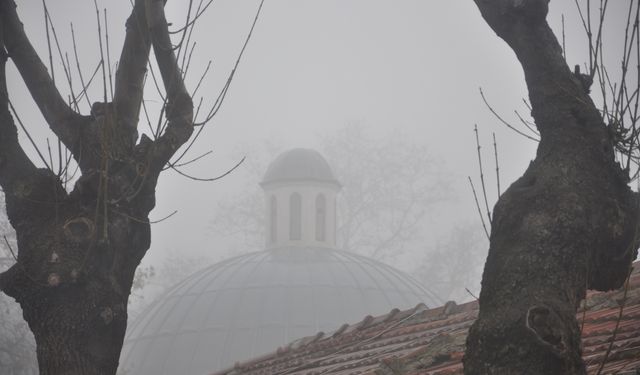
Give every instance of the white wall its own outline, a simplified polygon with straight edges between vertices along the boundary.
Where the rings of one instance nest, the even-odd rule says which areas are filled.
[[[336,243],[336,195],[339,189],[336,185],[316,182],[289,182],[278,184],[274,184],[264,187],[265,192],[266,226],[267,237],[265,241],[267,248],[286,246],[310,246],[335,247]],[[296,192],[302,197],[302,207],[301,240],[290,240],[289,232],[290,226],[290,196]],[[315,202],[318,194],[324,194],[326,201],[326,232],[325,241],[316,241],[316,227],[315,219],[316,213]],[[271,208],[270,200],[273,195],[277,200],[277,240],[274,244],[270,241],[271,225]]]

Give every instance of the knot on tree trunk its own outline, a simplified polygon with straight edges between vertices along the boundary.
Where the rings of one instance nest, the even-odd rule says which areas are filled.
[[[94,237],[95,231],[95,225],[93,221],[85,217],[77,217],[67,221],[63,226],[64,232],[67,238],[74,242],[80,243],[86,241]]]
[[[110,307],[106,307],[99,314],[105,325],[109,325],[113,320],[114,316],[114,312],[113,311]]]
[[[534,335],[539,342],[550,350],[550,352],[559,357],[564,356],[567,351],[567,344],[566,335],[564,331],[564,326],[559,316],[550,308],[543,306],[533,306],[527,311],[526,318],[526,326]]]
[[[56,287],[60,285],[61,281],[60,275],[59,275],[56,273],[50,273],[47,279],[47,285],[50,287]]]
[[[32,184],[26,181],[20,181],[14,186],[13,193],[14,196],[22,199],[27,198],[33,193]]]

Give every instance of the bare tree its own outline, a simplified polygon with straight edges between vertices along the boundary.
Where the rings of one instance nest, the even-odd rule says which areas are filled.
[[[201,1],[196,10],[191,0],[185,26],[177,30],[178,45],[172,45],[162,0],[135,0],[131,14],[126,23],[126,32],[111,92],[108,49],[103,50],[103,33],[100,41],[103,99],[92,104],[90,114],[79,113],[78,102],[86,93],[86,87],[79,93],[72,94],[69,102],[63,98],[26,35],[13,0],[0,0],[0,149],[0,185],[4,191],[8,217],[17,234],[16,263],[0,275],[0,290],[15,299],[24,310],[24,317],[35,337],[40,374],[115,374],[127,322],[127,304],[136,268],[150,246],[150,224],[148,216],[155,204],[155,189],[160,173],[168,166],[179,171],[180,160],[185,154],[177,150],[190,139],[194,130],[194,104],[184,82],[191,27],[211,2]],[[5,68],[8,60],[15,64],[32,97],[61,146],[58,153],[59,169],[54,173],[52,162],[42,161],[49,168],[38,168],[28,157],[19,142],[16,122],[22,126],[19,116],[11,113],[12,106],[7,90]],[[162,115],[149,135],[138,136],[138,125],[151,48],[154,52],[155,68],[149,71],[162,82],[157,82],[163,103]],[[65,162],[67,154],[76,162],[80,174],[71,190],[66,189],[71,162]],[[233,76],[233,71],[215,104],[197,125],[203,125],[216,113]],[[104,32],[100,13],[97,8],[99,34]]]
[[[510,186],[499,199],[493,211],[489,253],[483,274],[479,317],[470,330],[464,362],[465,374],[585,374],[585,367],[581,357],[579,324],[574,317],[587,289],[608,290],[621,287],[629,275],[631,262],[638,254],[638,198],[629,187],[631,163],[637,159],[638,131],[636,123],[638,84],[622,75],[621,82],[613,84],[601,62],[601,27],[591,27],[591,16],[585,17],[585,25],[589,38],[590,65],[584,74],[577,68],[572,72],[565,62],[562,49],[546,20],[549,0],[474,0],[486,22],[514,51],[524,71],[532,113],[540,139],[536,157],[522,177]],[[625,53],[628,57],[638,41],[638,1],[630,1],[625,46]],[[589,95],[590,86],[599,72],[604,74],[598,78],[606,92],[614,91],[614,103],[599,111]],[[607,3],[600,1],[598,19],[602,20]]]
[[[483,261],[486,257],[486,237],[476,223],[466,223],[456,225],[446,237],[436,243],[431,249],[427,249],[423,258],[417,265],[413,273],[420,282],[443,300],[460,302],[474,299],[479,290]]]
[[[428,226],[427,220],[438,203],[451,198],[449,177],[440,166],[440,162],[423,146],[408,141],[399,134],[390,134],[380,139],[376,139],[366,132],[362,126],[353,124],[328,137],[323,140],[323,149],[337,176],[343,187],[338,204],[338,212],[339,224],[337,229],[338,245],[342,248],[383,260],[388,257],[394,257],[406,251],[408,246],[413,245],[422,240],[418,234]]]

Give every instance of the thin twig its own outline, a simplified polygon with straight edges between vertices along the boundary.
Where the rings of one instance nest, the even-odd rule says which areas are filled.
[[[195,162],[209,155],[214,151],[210,150],[192,159],[185,162],[183,162],[179,164],[175,164],[172,166],[177,167],[182,167]]]
[[[537,136],[539,136],[539,132],[534,128],[535,124],[533,124],[530,122],[524,119],[517,110],[514,110],[514,112],[522,124],[526,127],[534,134]]]
[[[472,190],[476,205],[482,224],[485,233],[487,237],[487,239],[490,239],[489,233],[486,226],[484,219],[484,215],[482,213],[475,188],[470,176],[468,176],[468,179]]]
[[[47,44],[51,78],[55,86],[55,74],[53,62],[51,41],[49,29],[50,25],[49,24],[48,9],[46,4],[46,0],[42,0],[42,3],[44,12],[45,24]]]
[[[206,124],[216,115],[225,99],[239,65],[250,41],[264,5],[264,0],[262,0],[259,5],[246,38],[245,39],[242,47],[237,57],[234,65],[223,87],[208,113],[206,115],[204,120],[199,122],[194,120],[193,126],[199,128],[195,135],[191,137],[191,139],[187,145],[178,157],[170,163],[169,167],[175,170],[186,177],[201,181],[212,181],[224,176],[241,164],[242,161],[235,166],[228,172],[220,176],[210,179],[204,179],[194,178],[174,168],[171,164],[176,164],[190,151],[196,141],[202,133]],[[206,67],[204,75],[208,71],[209,66]],[[200,84],[199,82],[197,88]]]
[[[195,88],[191,94],[192,97],[194,97],[201,85],[204,79],[208,73],[211,67],[212,62],[213,61],[209,60],[207,65],[198,82]]]
[[[239,65],[241,61],[245,51],[252,36],[256,25],[262,10],[264,4],[264,0],[262,0],[259,5],[257,10],[249,32],[239,53],[233,68],[227,79],[227,81],[216,100],[216,102],[203,122],[208,122],[216,114],[223,102],[231,82]]]
[[[533,141],[538,142],[539,142],[539,140],[522,132],[514,127],[506,121],[499,115],[497,113],[489,104],[483,93],[482,88],[480,88],[480,94],[485,104],[495,117],[506,126],[522,136]]]
[[[171,169],[172,169],[176,172],[184,177],[197,181],[207,182],[214,181],[218,180],[228,175],[234,171],[236,169],[245,161],[246,157],[243,157],[238,163],[228,170],[222,174],[215,177],[209,178],[201,178],[189,175],[183,172],[177,168],[173,165],[170,165]]]
[[[213,2],[215,0],[209,0],[207,4],[203,7],[201,7],[203,1],[200,2],[198,9],[202,8],[202,10],[198,12],[197,10],[194,18],[188,23],[179,29],[173,31],[169,31],[170,34],[174,34],[182,32],[187,28],[191,27],[204,13],[207,9]]]
[[[51,150],[51,146],[50,143],[49,138],[46,138],[47,147],[49,159],[50,165],[52,170],[53,170],[53,166],[54,164]]]
[[[186,76],[186,68],[188,67],[189,63],[185,66],[186,50],[188,48],[195,25],[195,23],[190,26],[184,29],[182,33],[181,39],[177,46],[176,61],[180,61],[181,56],[182,57],[182,61],[180,65],[180,69],[184,72],[183,75],[183,81]],[[189,4],[187,14],[187,18],[184,25],[189,25],[190,23],[189,18],[190,20],[192,10],[193,2],[192,0],[189,0]],[[200,8],[197,8],[196,13],[198,12]],[[186,46],[184,50],[182,46]],[[201,0],[200,5],[203,4]],[[193,53],[193,48],[191,50]]]
[[[479,134],[477,124],[475,124],[474,129],[477,149],[477,153],[479,165],[479,169],[481,185],[485,204],[486,214],[488,218],[488,222],[492,223],[491,212],[489,208],[484,179],[483,167],[481,157],[481,147],[479,141]]]
[[[108,69],[108,77],[110,93],[110,98],[114,99],[113,98],[113,83],[111,65],[110,60],[111,62],[110,55],[109,38],[108,23],[107,10],[105,7],[103,10],[104,15],[105,31],[105,42],[107,58],[107,62],[106,62]]]
[[[96,13],[97,27],[98,34],[100,55],[101,59],[103,84],[103,99],[104,103],[107,103],[107,84],[106,71],[103,44],[101,25],[101,21],[99,13],[99,9],[97,4],[97,0],[94,0],[94,5]]]
[[[465,286],[465,291],[477,301],[479,301],[479,298],[466,287]]]
[[[49,166],[46,160],[40,151],[39,147],[38,147],[28,131],[21,120],[11,101],[12,100],[8,100],[9,105],[12,112],[18,123],[22,129],[32,145],[36,151],[42,162],[43,162],[47,169],[53,171],[52,166]]]
[[[175,210],[161,219],[155,220],[141,219],[119,211],[112,208],[111,210],[112,212],[130,219],[139,223],[146,224],[156,224],[166,220],[175,215],[175,214],[179,211]]]
[[[497,141],[496,143],[495,133],[492,133],[493,137],[494,153],[495,158],[496,174],[496,178],[497,186],[498,198],[501,194],[500,179],[500,173],[498,160]]]
[[[74,29],[72,22],[70,26],[71,30],[72,41],[74,53],[76,64],[76,66],[80,80],[83,89],[80,95],[82,95],[86,98],[88,107],[91,108],[91,104],[86,88],[88,87],[85,83],[80,65],[79,59],[77,51],[77,47]],[[78,108],[76,101],[76,108]],[[77,98],[78,100],[81,98]]]

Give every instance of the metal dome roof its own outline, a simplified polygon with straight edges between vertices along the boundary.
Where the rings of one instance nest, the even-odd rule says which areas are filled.
[[[384,314],[394,308],[406,309],[422,302],[432,306],[441,302],[407,275],[389,266],[368,258],[342,251],[323,248],[296,248],[290,247],[252,253],[233,258],[199,271],[174,287],[162,298],[156,301],[130,325],[124,343],[120,372],[124,374],[159,375],[188,374],[204,374],[230,366],[239,361],[272,351],[292,340],[322,331],[326,333],[337,329],[344,323],[360,321],[364,316]]]
[[[339,184],[333,173],[331,168],[325,158],[318,152],[312,149],[296,148],[282,153],[270,164],[261,184],[264,185],[277,182],[290,181],[311,181],[325,182],[339,185]]]

